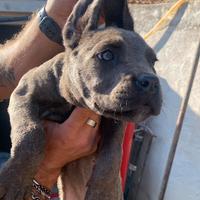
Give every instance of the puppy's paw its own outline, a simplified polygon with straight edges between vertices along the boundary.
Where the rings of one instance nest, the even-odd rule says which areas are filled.
[[[0,200],[24,200],[29,198],[27,197],[31,197],[31,193],[32,187],[31,183],[29,184],[23,182],[22,179],[18,178],[20,179],[17,178],[17,173],[16,176],[11,178],[11,180],[9,176],[7,178],[9,179],[5,180],[6,179],[2,180],[0,175]]]
[[[29,177],[27,177],[27,172],[25,169],[21,168],[17,168],[16,166],[12,164],[11,166],[9,162],[3,167],[3,168],[0,172],[0,200],[25,200],[27,196],[31,197],[32,181],[33,180]]]
[[[21,186],[17,187],[17,186],[10,185],[8,189],[8,187],[6,188],[3,187],[2,194],[1,191],[0,192],[1,193],[0,200],[26,200],[30,199],[31,195],[31,190],[32,188],[28,186]]]
[[[6,190],[3,186],[4,185],[0,185],[0,199],[1,199],[5,196]]]

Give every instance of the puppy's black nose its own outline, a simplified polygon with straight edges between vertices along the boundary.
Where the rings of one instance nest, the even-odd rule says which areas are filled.
[[[140,74],[137,78],[135,82],[136,86],[136,90],[137,89],[142,92],[149,93],[154,93],[158,92],[159,88],[159,79],[155,76],[151,74],[143,73],[144,74]]]

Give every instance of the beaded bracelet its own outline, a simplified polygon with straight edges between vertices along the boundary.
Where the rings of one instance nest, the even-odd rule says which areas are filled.
[[[32,194],[31,199],[34,200],[41,200],[39,196],[37,196],[33,191]]]
[[[45,187],[41,185],[34,179],[33,180],[33,185],[32,183],[33,188],[37,191],[38,194],[42,195],[45,199],[50,200],[51,198],[51,191]],[[40,200],[40,199],[33,191],[32,193],[32,199],[35,200]]]

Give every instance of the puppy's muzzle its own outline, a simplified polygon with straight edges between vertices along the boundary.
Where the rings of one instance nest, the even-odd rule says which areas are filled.
[[[140,74],[137,78],[135,82],[136,88],[138,90],[141,92],[146,93],[146,95],[150,95],[155,94],[159,92],[159,80],[156,76],[149,74],[143,73],[145,74]]]
[[[139,97],[143,103],[142,104],[151,108],[151,114],[156,115],[157,115],[160,113],[162,102],[162,98],[159,80],[158,77],[152,74],[144,73],[142,73],[136,78],[135,83],[135,88]]]

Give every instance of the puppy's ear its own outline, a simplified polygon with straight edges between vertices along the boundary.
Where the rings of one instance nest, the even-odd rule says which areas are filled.
[[[106,26],[118,26],[116,27],[122,28],[133,31],[134,29],[134,23],[129,10],[128,5],[128,0],[104,0],[104,6],[103,4],[104,14]]]
[[[128,5],[128,0],[124,0],[123,17],[123,28],[125,29],[134,31],[134,21],[132,16],[131,15]]]
[[[82,35],[85,32],[97,29],[101,9],[103,0],[79,0],[75,6],[66,23],[63,32],[64,45],[73,49],[77,46]]]

